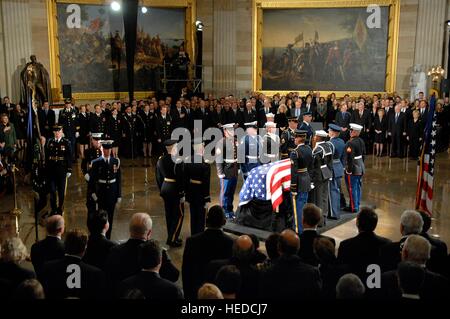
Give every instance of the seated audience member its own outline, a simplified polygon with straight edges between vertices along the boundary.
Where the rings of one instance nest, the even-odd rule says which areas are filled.
[[[351,300],[360,299],[364,299],[365,290],[365,286],[357,275],[351,273],[345,275],[340,278],[336,286],[336,298],[339,299]]]
[[[158,241],[151,239],[141,245],[139,249],[139,258],[141,271],[123,281],[120,288],[120,295],[123,295],[130,290],[135,289],[139,289],[145,297],[145,299],[156,300],[170,300],[183,299],[183,294],[180,288],[175,284],[168,280],[161,278],[159,274],[162,261],[162,249]]]
[[[61,259],[49,261],[43,265],[42,272],[41,281],[44,288],[45,294],[48,299],[63,299],[67,298],[92,299],[106,299],[106,278],[104,273],[99,269],[83,262],[82,258],[85,252],[88,238],[84,232],[79,230],[74,230],[66,233],[65,244],[65,251],[66,255]],[[75,277],[76,271],[79,271],[79,278]],[[79,266],[74,269],[73,265]],[[72,282],[73,286],[67,284]]]
[[[32,300],[45,299],[45,295],[44,290],[41,284],[38,280],[34,279],[28,279],[24,281],[16,288],[16,289],[13,295],[13,299],[16,300]]]
[[[418,212],[413,210],[407,210],[402,213],[400,220],[400,230],[402,237],[399,242],[393,242],[383,246],[380,250],[380,260],[382,271],[392,270],[396,269],[398,264],[401,260],[401,253],[403,245],[409,235],[418,234],[422,233],[423,223],[422,218]]]
[[[257,268],[262,272],[266,271],[268,269],[276,263],[280,255],[278,249],[278,244],[280,236],[280,234],[278,233],[272,233],[266,240],[265,242],[266,250],[268,257],[264,262],[257,264]]]
[[[224,299],[222,293],[216,285],[209,283],[205,283],[199,288],[198,292],[197,297],[199,300],[218,299]]]
[[[303,208],[303,218],[302,216],[303,232],[299,235],[300,243],[300,248],[298,254],[302,261],[311,265],[316,266],[318,265],[318,260],[314,254],[313,249],[314,241],[318,238],[328,238],[335,246],[335,239],[318,234],[317,229],[322,217],[322,213],[321,209],[312,203],[307,203]]]
[[[397,273],[399,288],[401,292],[401,298],[404,300],[420,300],[420,291],[423,284],[425,275],[425,271],[423,267],[414,263],[408,262],[400,262],[398,265]]]
[[[105,265],[105,270],[112,285],[115,293],[117,290],[117,285],[125,279],[139,272],[141,269],[139,261],[139,246],[151,238],[152,230],[152,219],[147,213],[135,213],[131,218],[129,228],[130,238],[124,243],[116,246],[111,249]],[[165,251],[162,252],[162,264],[159,272],[162,278],[168,279],[173,282],[177,281],[179,276],[179,271],[172,263]]]
[[[378,217],[374,209],[363,207],[357,216],[356,223],[358,230],[358,236],[341,241],[338,251],[338,259],[340,263],[348,265],[353,273],[357,274],[362,280],[364,283],[367,276],[367,266],[371,264],[380,264],[380,248],[392,242],[389,239],[379,236],[375,232],[376,226],[377,228]]]
[[[20,238],[14,237],[5,240],[1,245],[0,272],[0,295],[9,299],[14,291],[24,280],[36,278],[35,273],[21,266],[22,262],[26,259],[28,255],[27,250]]]
[[[222,229],[226,222],[223,207],[216,205],[210,208],[206,217],[206,230],[187,239],[183,254],[182,271],[183,288],[186,299],[196,299],[196,293],[205,280],[204,277],[208,263],[213,260],[230,258],[232,254],[233,239],[224,233]]]
[[[91,265],[101,269],[104,269],[107,257],[112,247],[116,246],[116,243],[106,238],[106,233],[109,228],[108,215],[105,210],[101,210],[96,213],[91,215],[89,219],[87,224],[90,234],[87,245],[86,252],[83,258],[83,261]]]
[[[431,245],[427,240],[419,235],[410,235],[405,241],[401,253],[401,261],[406,262],[413,263],[420,266],[425,270],[423,283],[420,289],[419,294],[421,299],[430,300],[449,298],[450,289],[448,280],[444,277],[427,269],[426,264],[430,257]],[[381,277],[381,288],[377,290],[377,297],[380,299],[398,299],[402,297],[401,290],[399,286],[398,275],[398,269],[383,273]]]
[[[239,236],[234,243],[233,248],[232,257],[228,259],[214,260],[209,263],[206,269],[206,282],[214,282],[218,272],[223,266],[230,265],[235,265],[239,270],[241,274],[242,282],[241,288],[237,294],[237,299],[254,299],[258,290],[259,274],[257,269],[252,263],[252,259],[254,252],[254,248],[253,243],[250,237],[246,235]]]
[[[259,250],[260,246],[260,242],[258,238],[255,234],[249,234],[249,236],[251,239],[253,243],[255,250],[252,259],[252,264],[256,265],[256,264],[264,262],[267,258],[267,257],[264,253]]]
[[[321,238],[317,238],[314,242],[314,253],[318,261],[318,268],[321,276],[322,282],[322,294],[324,298],[329,299],[335,299],[336,295],[336,285],[339,279],[345,274],[350,272],[350,269],[348,265],[344,265],[339,263],[335,255],[335,244],[331,240],[326,237]]]
[[[216,277],[215,282],[217,286],[223,294],[224,299],[236,299],[236,293],[240,290],[241,284],[241,277],[239,269],[233,265],[229,265],[227,266],[223,266],[219,271]]]
[[[420,214],[422,218],[423,222],[423,226],[422,231],[420,235],[428,240],[432,246],[431,253],[431,257],[427,265],[427,266],[431,271],[446,275],[446,270],[447,246],[445,242],[438,239],[430,235],[428,232],[431,227],[431,223],[432,221],[430,216],[421,210]]]
[[[133,300],[146,299],[143,293],[138,289],[131,289],[127,291],[126,291],[124,295],[123,294],[122,299],[128,299]]]
[[[278,248],[281,256],[275,264],[263,274],[261,282],[260,293],[262,298],[274,300],[309,299],[315,299],[320,298],[322,285],[318,269],[301,261],[298,253],[300,246],[300,241],[298,236],[293,230],[285,230],[281,233]]]
[[[40,274],[42,266],[47,262],[53,260],[59,259],[64,257],[64,243],[61,238],[64,232],[65,225],[63,217],[59,215],[54,215],[46,218],[46,230],[47,234],[46,238],[32,245],[31,250],[31,260],[35,270],[38,278],[40,278]]]

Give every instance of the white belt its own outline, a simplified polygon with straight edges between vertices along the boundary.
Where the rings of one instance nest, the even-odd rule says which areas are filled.
[[[326,168],[327,166],[328,165],[323,165],[319,168]]]
[[[362,159],[362,155],[354,157],[354,159]]]
[[[116,182],[116,179],[109,180],[105,180],[99,179],[98,182],[102,184],[111,184]]]
[[[274,154],[264,154],[264,156],[266,156],[270,158],[274,158],[278,155]]]
[[[246,158],[251,159],[258,159],[258,156],[251,156],[247,155]]]
[[[224,162],[227,163],[236,163],[237,161],[237,159],[229,160],[231,159],[224,159]]]

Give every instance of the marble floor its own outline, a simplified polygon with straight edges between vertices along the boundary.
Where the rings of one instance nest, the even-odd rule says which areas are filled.
[[[399,218],[404,209],[414,208],[416,181],[416,162],[404,159],[377,158],[369,155],[366,159],[367,171],[363,181],[363,201],[376,205],[379,216],[379,223],[377,229],[377,234],[396,240],[400,237],[399,228]],[[126,240],[128,236],[128,220],[134,212],[146,212],[150,214],[153,220],[153,237],[165,243],[166,238],[166,231],[163,202],[159,195],[154,176],[155,166],[150,160],[138,159],[133,162],[126,160],[122,160],[122,188],[123,200],[116,210],[112,238],[116,240]],[[431,233],[439,236],[450,245],[450,153],[442,153],[437,156],[435,174],[434,213]],[[79,228],[86,229],[86,215],[85,200],[86,182],[77,163],[69,182],[65,208],[66,229]],[[32,193],[28,186],[18,185],[18,205],[23,211],[20,221],[20,236],[29,248],[35,240],[35,235]],[[334,237],[338,242],[357,234],[354,219],[328,231],[324,234]],[[217,177],[213,173],[211,184],[211,190],[212,204],[218,204],[219,183]],[[13,202],[11,196],[0,199],[0,212],[8,211],[13,208]],[[183,248],[171,248],[170,253],[176,264],[180,267]],[[182,237],[189,237],[189,212],[186,208],[186,216],[183,224]],[[39,226],[39,238],[43,238],[45,234],[44,228]],[[235,206],[238,202],[238,191],[235,198]],[[243,185],[240,179],[237,190]]]

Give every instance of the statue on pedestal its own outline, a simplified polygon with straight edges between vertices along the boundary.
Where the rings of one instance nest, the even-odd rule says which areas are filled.
[[[21,81],[21,102],[28,106],[30,98],[41,106],[45,100],[50,102],[51,98],[51,88],[50,83],[49,74],[45,68],[42,64],[38,62],[35,55],[31,55],[30,58],[31,61],[27,63],[25,67],[22,71],[20,75]]]
[[[425,73],[423,70],[422,65],[414,65],[413,70],[411,74],[410,81],[410,101],[412,101],[413,102],[417,97],[418,99],[419,92],[423,92],[426,97],[427,93],[427,78]]]

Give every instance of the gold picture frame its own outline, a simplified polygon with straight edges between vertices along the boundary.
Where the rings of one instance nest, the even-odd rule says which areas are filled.
[[[57,3],[64,3],[87,4],[109,4],[111,0],[47,0],[47,12],[50,64],[50,76],[52,87],[52,92],[53,102],[59,102],[63,100],[62,93],[62,87],[60,69],[59,50],[59,46],[57,28]],[[196,10],[196,0],[173,0],[169,1],[161,0],[140,0],[139,4],[147,7],[164,8],[185,8],[185,28],[186,50],[193,61],[195,61],[195,32]],[[120,99],[128,97],[128,92],[95,92],[93,93],[72,93],[72,97],[76,100]],[[134,93],[135,98],[142,99],[154,95],[155,91],[138,91]]]
[[[263,93],[267,95],[273,95],[277,93],[286,94],[293,91],[274,91],[262,90],[262,49],[263,9],[280,9],[321,8],[338,8],[365,7],[375,4],[381,6],[386,6],[390,7],[389,14],[388,38],[387,53],[385,91],[381,92],[345,91],[320,91],[322,96],[326,96],[334,92],[339,97],[348,94],[352,96],[358,96],[363,93],[371,94],[388,93],[393,93],[396,89],[396,75],[398,48],[399,22],[400,20],[400,0],[321,0],[280,0],[276,1],[270,0],[253,0],[252,29],[253,38],[252,45],[253,54],[252,69],[252,87],[253,91]],[[306,95],[309,91],[295,91],[302,95]]]

